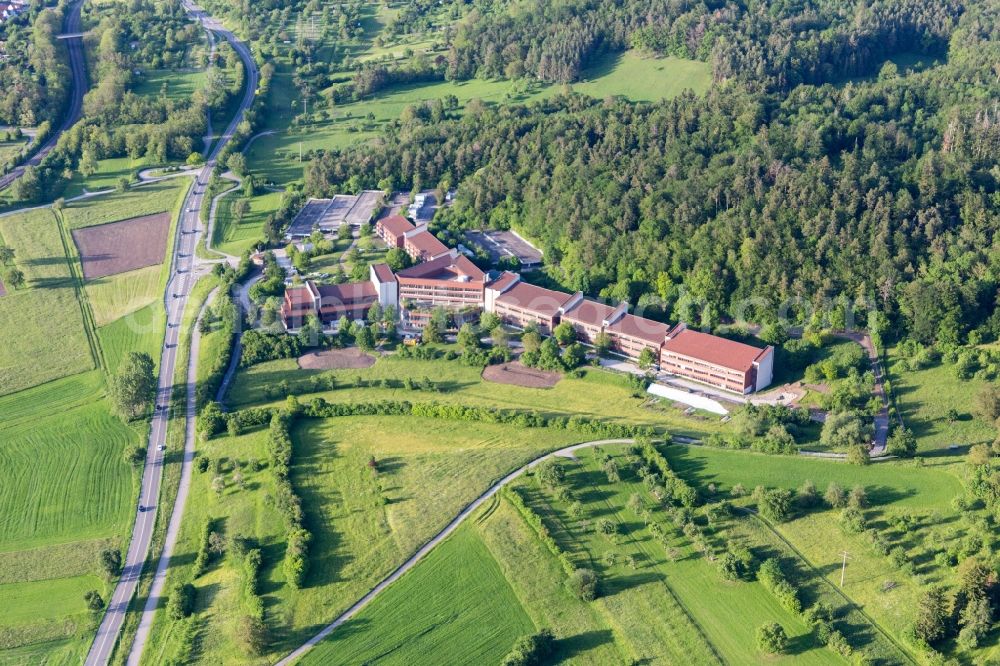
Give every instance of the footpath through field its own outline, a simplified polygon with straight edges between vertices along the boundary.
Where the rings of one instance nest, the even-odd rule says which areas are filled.
[[[635,443],[633,438],[598,440],[571,445],[543,455],[508,474],[462,510],[448,525],[426,543],[412,556],[346,611],[305,643],[278,662],[277,666],[289,666],[368,605],[371,601],[413,567],[432,550],[450,535],[471,515],[504,487],[519,477],[526,471],[553,457],[574,457],[574,452],[584,448],[605,445]]]

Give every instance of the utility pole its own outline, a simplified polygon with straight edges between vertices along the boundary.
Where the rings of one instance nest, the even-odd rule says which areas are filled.
[[[842,556],[843,554],[843,560],[841,577],[840,584],[842,588],[845,582],[846,566],[848,555],[848,551],[843,551]]]

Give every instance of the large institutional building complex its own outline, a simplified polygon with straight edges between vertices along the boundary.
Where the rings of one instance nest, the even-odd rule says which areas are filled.
[[[343,317],[362,319],[374,303],[396,306],[407,324],[419,328],[425,326],[435,308],[442,307],[450,311],[474,314],[485,311],[497,314],[504,323],[520,328],[535,325],[542,334],[549,334],[563,321],[572,326],[579,341],[592,345],[602,341],[614,352],[635,362],[648,350],[647,356],[661,371],[744,395],[764,388],[772,382],[774,350],[769,346],[763,349],[686,328],[685,324],[670,325],[630,314],[628,303],[609,305],[585,298],[581,292],[572,294],[539,287],[522,281],[518,273],[504,272],[491,278],[462,254],[444,245],[424,227],[416,227],[402,216],[391,216],[377,222],[375,233],[391,247],[403,248],[418,264],[395,273],[385,264],[371,265],[369,281],[336,285],[318,285],[310,281],[286,289],[281,312],[287,329],[298,328],[307,315],[314,314],[326,325]]]

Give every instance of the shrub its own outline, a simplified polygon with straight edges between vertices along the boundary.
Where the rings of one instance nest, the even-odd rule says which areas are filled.
[[[567,581],[567,585],[572,593],[580,599],[584,601],[592,601],[598,597],[598,579],[597,575],[593,570],[585,568],[579,568],[574,571]]]
[[[763,492],[758,500],[758,507],[762,516],[770,521],[781,522],[785,520],[789,517],[791,502],[791,492],[781,489],[771,489]]]
[[[549,629],[543,628],[535,634],[523,636],[516,641],[512,649],[501,662],[501,666],[534,666],[546,663],[554,647],[554,636]]]
[[[173,620],[179,620],[184,618],[190,616],[194,609],[196,594],[196,589],[192,584],[188,583],[176,584],[170,593],[166,609],[168,617]]]
[[[766,623],[758,628],[756,635],[757,644],[761,651],[768,654],[774,654],[782,652],[786,649],[788,641],[787,635],[781,624],[773,623]]]

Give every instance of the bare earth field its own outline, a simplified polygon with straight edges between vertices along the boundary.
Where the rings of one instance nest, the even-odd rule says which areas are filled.
[[[171,221],[171,214],[165,212],[111,223],[71,230],[80,256],[85,279],[90,280],[126,272],[162,263],[166,254],[167,238]]]
[[[496,383],[507,384],[531,388],[550,388],[556,385],[561,378],[561,373],[539,370],[528,367],[516,361],[503,364],[487,366],[482,373],[482,379]]]
[[[310,370],[337,369],[359,369],[371,367],[375,362],[375,358],[355,348],[346,349],[330,349],[306,354],[298,358],[298,364],[300,368]]]

